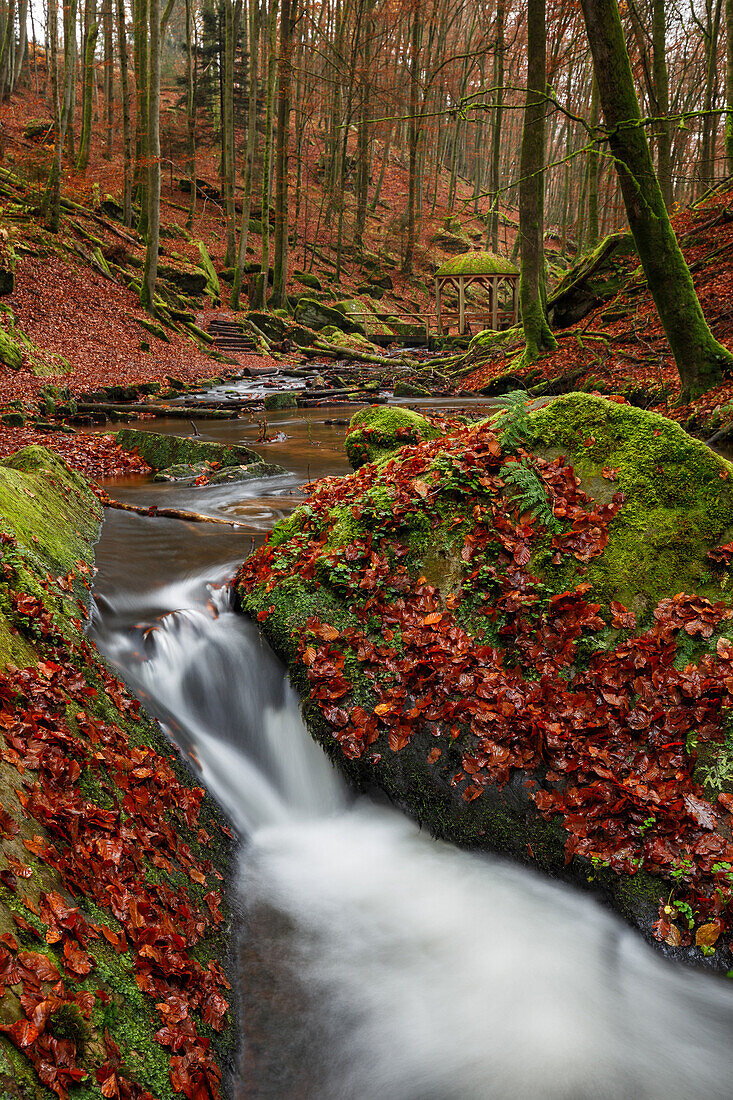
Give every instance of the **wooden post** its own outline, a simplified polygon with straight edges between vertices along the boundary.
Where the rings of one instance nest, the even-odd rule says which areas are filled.
[[[498,290],[499,280],[496,276],[492,276],[491,281],[491,294],[492,316],[492,328],[495,332],[498,327]]]
[[[460,275],[458,280],[459,298],[459,333],[462,337],[464,334],[465,320],[465,293],[464,276]]]
[[[437,330],[439,335],[443,334],[441,311],[441,285],[440,280],[436,278],[435,281],[436,305],[436,310]]]
[[[516,276],[512,278],[513,300],[513,321],[515,326],[517,325],[519,318],[517,287],[517,278]]]

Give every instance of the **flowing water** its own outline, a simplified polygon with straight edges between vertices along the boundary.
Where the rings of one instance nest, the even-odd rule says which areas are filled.
[[[252,623],[232,611],[224,581],[274,522],[297,503],[297,486],[309,476],[343,472],[342,427],[322,422],[331,413],[278,415],[269,426],[287,437],[264,448],[293,475],[242,485],[188,489],[137,483],[115,484],[115,496],[235,517],[249,524],[246,532],[109,511],[99,549],[93,634],[101,649],[150,708],[237,825],[242,838],[240,878],[242,904],[241,997],[244,1054],[236,1089],[238,1096],[287,1100],[519,1100],[531,1097],[552,1100],[729,1100],[733,1092],[729,1049],[733,1030],[733,984],[667,964],[614,916],[587,897],[493,857],[464,853],[432,839],[391,807],[350,795],[319,748],[311,742],[282,668]],[[256,428],[229,422],[204,426],[208,437],[253,442]]]

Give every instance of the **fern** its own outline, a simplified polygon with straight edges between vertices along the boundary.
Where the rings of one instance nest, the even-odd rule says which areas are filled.
[[[528,512],[541,522],[547,529],[556,531],[562,529],[562,524],[553,514],[547,487],[534,469],[524,459],[518,462],[509,462],[504,464],[499,471],[501,477],[509,489],[512,500],[521,513]]]
[[[523,440],[526,436],[529,422],[528,401],[526,392],[520,390],[516,390],[505,394],[495,400],[500,409],[492,418],[491,423],[497,430],[498,436],[503,448],[507,450],[514,450]]]

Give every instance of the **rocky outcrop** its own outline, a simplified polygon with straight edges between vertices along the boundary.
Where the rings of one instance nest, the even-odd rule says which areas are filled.
[[[437,835],[471,847],[495,849],[596,890],[668,953],[728,969],[733,891],[731,714],[733,710],[733,614],[728,568],[733,555],[733,466],[660,416],[588,395],[572,394],[531,413],[522,394],[512,394],[494,421],[432,429],[433,437],[363,437],[375,425],[373,409],[353,421],[346,448],[359,444],[356,473],[316,485],[303,506],[275,527],[268,545],[245,561],[235,583],[238,596],[290,667],[311,733],[358,786],[376,786]],[[391,408],[390,416],[416,415]]]
[[[229,1005],[227,928],[230,914],[221,887],[229,868],[233,836],[219,810],[173,754],[168,742],[87,640],[84,630],[101,508],[86,483],[49,452],[33,446],[0,463],[0,539],[3,549],[0,582],[0,833],[3,857],[0,873],[0,968],[0,1093],[37,1099],[51,1095],[130,1096],[219,1095],[222,1067],[230,1060],[237,1032]]]

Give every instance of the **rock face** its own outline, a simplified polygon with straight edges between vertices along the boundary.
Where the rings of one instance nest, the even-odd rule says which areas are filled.
[[[599,892],[668,953],[727,969],[730,963],[733,856],[729,811],[733,806],[733,614],[728,568],[733,551],[733,467],[663,417],[584,394],[569,395],[532,414],[517,394],[507,396],[495,422],[430,426],[433,435],[396,450],[382,422],[377,438],[365,436],[380,414],[413,417],[407,410],[366,410],[352,426],[346,448],[358,445],[359,469],[344,479],[327,479],[242,567],[235,584],[242,607],[259,618],[269,640],[288,663],[312,734],[358,786],[377,786],[437,835],[470,846],[500,850]]]
[[[236,1032],[227,1004],[225,929],[230,915],[220,890],[230,863],[231,835],[219,810],[172,754],[169,744],[86,639],[83,625],[102,508],[85,482],[45,449],[32,446],[0,463],[0,538],[3,564],[0,576],[0,803],[0,841],[4,858],[0,886],[0,959],[5,977],[0,1016],[0,1093],[31,1098],[46,1097],[51,1082],[59,1095],[105,1095],[113,1085],[118,1095],[174,1097],[173,1078],[192,1064],[213,1096]]]
[[[262,462],[261,456],[254,451],[242,445],[227,446],[208,441],[185,437],[166,435],[132,429],[124,429],[115,434],[115,440],[123,450],[136,452],[155,470],[163,470],[176,465],[210,465],[217,463],[221,466],[243,465],[255,462]]]

